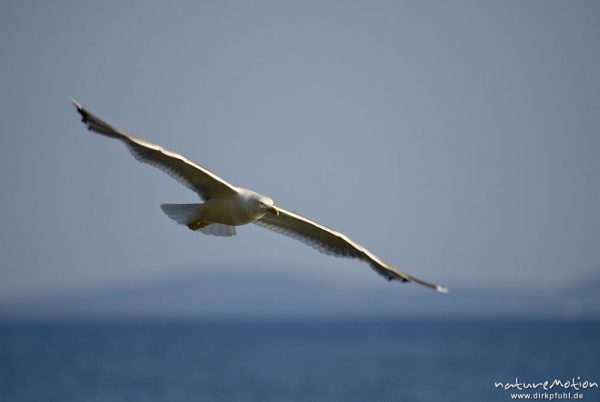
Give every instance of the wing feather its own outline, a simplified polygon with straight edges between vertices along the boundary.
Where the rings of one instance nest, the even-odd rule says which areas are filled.
[[[253,222],[262,227],[298,240],[314,248],[323,253],[339,257],[353,258],[361,260],[367,263],[379,274],[388,280],[399,280],[403,282],[413,282],[431,288],[440,292],[447,292],[447,288],[421,280],[398,270],[386,263],[361,245],[349,239],[346,235],[310,220],[290,211],[278,208],[279,215],[266,214],[260,220]]]
[[[124,142],[134,157],[139,161],[158,168],[198,194],[204,200],[209,198],[237,193],[238,189],[207,169],[176,153],[129,134],[108,124],[85,109],[77,101],[71,101],[81,116],[84,124],[92,131],[110,137],[118,139]]]

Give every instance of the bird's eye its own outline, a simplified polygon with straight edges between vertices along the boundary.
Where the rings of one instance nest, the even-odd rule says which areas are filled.
[[[260,206],[264,206],[266,204],[262,203],[264,202],[258,201],[258,205]]]

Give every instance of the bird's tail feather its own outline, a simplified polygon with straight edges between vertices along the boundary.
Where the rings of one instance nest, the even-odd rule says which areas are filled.
[[[196,220],[200,217],[200,211],[202,204],[197,203],[195,204],[162,204],[161,208],[166,215],[173,220],[182,225],[186,225]]]
[[[236,235],[236,230],[234,226],[216,223],[206,223],[197,227],[190,227],[189,225],[201,219],[201,208],[203,204],[162,204],[161,208],[166,215],[173,220],[182,225],[188,225],[189,228],[193,230],[197,230],[204,234],[216,236],[221,236],[226,237]]]

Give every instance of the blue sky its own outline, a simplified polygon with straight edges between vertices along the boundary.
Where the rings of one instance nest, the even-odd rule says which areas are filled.
[[[459,288],[562,289],[600,275],[600,185],[600,76],[600,3],[590,1],[468,2],[160,2],[7,2],[0,13],[0,145],[4,151],[0,163],[0,256],[0,300],[211,271],[262,275],[276,271],[374,289],[390,286],[361,263],[324,256],[297,242],[256,227],[242,227],[235,238],[223,239],[196,234],[174,224],[158,208],[164,202],[196,202],[195,195],[159,171],[137,163],[120,143],[86,132],[69,102],[70,96],[117,127],[181,153],[237,185],[271,196],[277,204],[342,231],[403,271],[428,280]]]

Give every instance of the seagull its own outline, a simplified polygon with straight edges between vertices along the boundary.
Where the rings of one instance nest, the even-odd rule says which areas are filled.
[[[72,103],[81,117],[88,130],[122,141],[137,160],[160,169],[197,194],[204,203],[184,204],[162,204],[161,208],[166,215],[179,224],[187,226],[191,230],[214,236],[232,236],[236,234],[236,227],[251,223],[301,241],[323,253],[335,256],[357,259],[367,263],[373,270],[389,281],[394,280],[419,284],[443,293],[448,293],[447,288],[414,277],[398,270],[381,259],[364,247],[343,234],[295,213],[276,206],[271,198],[246,189],[234,186],[207,169],[176,153],[132,135],[105,122],[88,111],[73,98]]]

